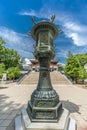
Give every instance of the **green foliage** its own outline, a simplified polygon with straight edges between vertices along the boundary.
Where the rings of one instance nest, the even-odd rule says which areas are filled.
[[[1,37],[0,40],[0,61],[2,61],[4,57],[5,47],[3,47],[3,45],[5,42]]]
[[[4,63],[0,63],[0,72],[4,72],[5,71],[5,67]]]
[[[85,80],[83,79],[87,78],[87,74],[84,68],[85,63],[87,63],[87,59],[85,58],[87,58],[87,54],[84,54],[72,55],[71,51],[68,56],[66,65],[64,69],[65,73],[72,78],[72,80],[76,82],[76,84],[78,79]]]
[[[21,63],[20,62],[20,57],[18,53],[16,53],[18,52],[12,49],[6,48],[4,45],[5,41],[1,38],[0,39],[0,64],[1,62],[0,67],[0,77],[2,77],[3,73],[7,70],[8,70],[7,73],[9,79],[15,79],[19,78],[21,74],[20,75],[20,71],[19,68]]]
[[[68,51],[68,58],[73,57],[73,55],[71,51]]]
[[[0,63],[0,78],[2,78],[2,76],[5,71],[5,67],[4,63]]]
[[[74,80],[78,80],[77,79],[79,75],[79,72],[80,64],[77,58],[73,56],[74,57],[71,57],[67,59],[67,63],[64,69],[65,73],[69,76]]]
[[[7,69],[11,67],[15,67],[18,66],[19,68],[20,64],[20,55],[17,53],[18,52],[12,49],[9,49],[3,46],[5,42],[1,37],[0,39],[0,61],[4,63],[5,65],[6,70]]]
[[[9,67],[14,67],[18,66],[19,68],[20,64],[20,56],[19,55],[15,50],[6,48],[5,51],[4,58],[4,62],[6,69],[11,68]]]
[[[59,71],[63,71],[64,69],[65,68],[61,65],[59,65],[58,69]]]
[[[14,79],[12,80],[17,79],[21,76],[21,75],[20,71],[18,67],[12,67],[8,69],[7,72],[7,77],[10,79]]]
[[[82,65],[79,70],[79,79],[82,79],[83,80],[87,78],[87,73]]]
[[[82,67],[83,66],[87,63],[87,53],[85,54],[79,54],[75,55],[78,59]]]
[[[0,45],[4,44],[5,42],[0,36]]]

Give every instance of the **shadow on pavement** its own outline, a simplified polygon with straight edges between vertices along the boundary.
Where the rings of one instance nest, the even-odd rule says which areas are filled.
[[[61,101],[64,108],[68,109],[70,113],[75,113],[76,112],[80,114],[79,111],[79,109],[80,105],[75,105],[77,104],[70,102],[68,99],[67,101],[63,100]]]
[[[7,87],[0,87],[0,89],[5,89],[9,87]]]
[[[17,115],[19,115],[19,112],[21,108],[21,105],[19,103],[15,103],[15,102],[10,100],[10,97],[3,94],[0,94],[0,115],[3,117],[0,117],[0,118],[2,121],[0,124],[0,128],[4,127],[5,123],[5,121],[9,121],[9,123],[6,130],[14,130],[14,120]]]

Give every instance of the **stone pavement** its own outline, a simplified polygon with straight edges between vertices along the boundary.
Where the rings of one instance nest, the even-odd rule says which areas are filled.
[[[12,84],[4,84],[0,86],[0,130],[14,130],[14,120],[15,116],[19,115],[22,107],[27,104],[27,103],[30,98],[30,96],[33,90],[35,89],[36,85],[18,85],[14,83],[10,83]],[[54,90],[55,88],[59,95],[64,107],[68,109],[70,112],[70,116],[72,116],[76,121],[78,125],[78,129],[85,123],[87,123],[87,90],[85,89],[80,88],[76,87],[73,85],[54,85],[53,84]]]

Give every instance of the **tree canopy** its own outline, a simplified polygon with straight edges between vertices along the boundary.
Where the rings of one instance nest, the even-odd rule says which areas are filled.
[[[20,56],[17,51],[16,51],[13,49],[6,48],[5,45],[4,47],[5,42],[1,37],[0,40],[0,71],[1,69],[0,73],[0,76],[1,78],[4,72],[7,73],[9,79],[12,79],[10,78],[14,79],[18,78],[21,74],[20,73],[19,66],[20,68]]]
[[[87,65],[87,53],[85,54],[79,54],[75,55],[78,59],[81,65],[84,66],[86,63]]]
[[[4,45],[5,41],[1,38],[0,39],[0,61],[4,63],[5,65],[6,70],[7,69],[11,67],[16,67],[20,65],[20,56],[17,51],[16,51],[12,49],[6,48]]]
[[[82,79],[82,80],[86,78],[86,72],[84,68],[84,66],[87,62],[87,58],[86,60],[87,56],[87,54],[81,54],[73,55],[70,51],[68,54],[67,62],[66,60],[66,65],[64,69],[65,73],[70,77],[71,77],[73,81],[77,82],[78,79]]]

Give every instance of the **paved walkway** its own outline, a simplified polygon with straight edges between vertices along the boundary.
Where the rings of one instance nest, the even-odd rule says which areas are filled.
[[[28,101],[33,90],[35,89],[36,85],[18,85],[13,83],[11,84],[5,85],[4,84],[0,86],[0,130],[14,130],[14,120],[15,116],[19,115],[20,113],[20,111],[24,104],[25,105],[26,105]],[[64,107],[67,108],[70,112],[70,116],[71,116],[76,120],[78,125],[78,130],[83,124],[83,123],[87,122],[87,90],[85,89],[79,88],[72,85],[54,85],[54,88],[58,93],[62,102]],[[3,87],[4,86],[4,89]]]

